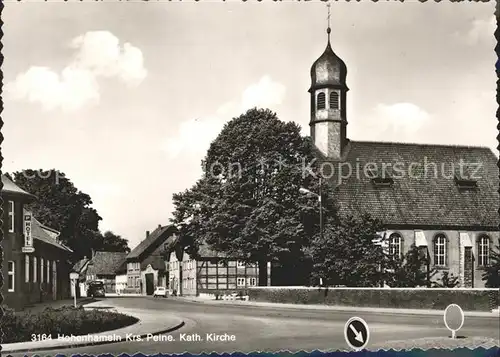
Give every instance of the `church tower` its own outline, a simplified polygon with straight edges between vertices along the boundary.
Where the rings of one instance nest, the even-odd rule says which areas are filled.
[[[311,98],[311,118],[310,122],[311,134],[312,139],[315,145],[327,159],[336,160],[341,159],[347,143],[346,132],[347,121],[346,114],[346,96],[348,89],[346,82],[347,69],[345,64],[333,51],[330,44],[330,36],[331,30],[329,26],[327,28],[328,40],[327,46],[324,52],[313,64],[311,70],[311,86],[309,90]]]

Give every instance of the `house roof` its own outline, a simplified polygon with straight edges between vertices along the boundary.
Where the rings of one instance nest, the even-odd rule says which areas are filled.
[[[78,273],[79,275],[79,279],[84,280],[85,280],[88,264],[90,261],[90,259],[86,258],[80,260],[75,264],[73,265],[72,270],[74,272]]]
[[[498,191],[499,183],[497,163],[498,159],[488,147],[477,147],[354,141],[350,141],[346,148],[342,169],[338,170],[337,162],[330,162],[337,172],[329,179],[332,184],[337,185],[335,195],[341,213],[355,215],[368,212],[372,217],[380,219],[385,225],[477,227],[497,229],[500,222],[498,214],[499,195]],[[388,169],[386,171],[394,182],[388,186],[376,186],[363,170],[366,164],[374,163],[380,169],[384,163]],[[454,180],[461,163],[465,169],[462,176],[470,177],[473,173],[477,181],[477,189],[464,190],[459,188]],[[340,170],[346,179],[338,180]],[[350,166],[353,174],[347,175]],[[327,161],[320,155],[319,160]],[[438,168],[436,176],[434,167]]]
[[[68,247],[58,241],[57,238],[60,234],[58,232],[41,224],[36,218],[32,217],[32,221],[31,232],[33,239],[49,244],[58,248],[65,251],[72,252],[72,250]],[[25,209],[24,213],[31,213]]]
[[[13,181],[9,179],[6,175],[2,174],[1,179],[3,184],[2,193],[12,194],[25,197],[32,200],[36,199],[36,196],[32,194],[27,192],[16,185]]]
[[[126,258],[127,253],[123,252],[114,252],[97,251],[94,256],[90,261],[87,270],[87,275],[95,275],[99,274],[106,275],[114,275],[118,270],[123,263]]]
[[[176,227],[173,225],[169,225],[167,226],[160,226],[152,232],[150,233],[148,237],[139,243],[139,245],[130,252],[127,257],[127,260],[134,260],[139,259],[143,256],[148,252],[152,252],[159,246],[165,242],[173,233],[177,231]]]

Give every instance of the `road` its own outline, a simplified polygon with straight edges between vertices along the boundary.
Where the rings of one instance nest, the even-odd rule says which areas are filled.
[[[327,351],[348,349],[343,332],[346,321],[354,315],[364,318],[370,328],[370,339],[367,349],[371,346],[379,346],[386,341],[413,339],[428,337],[448,336],[449,332],[445,329],[442,316],[410,315],[364,312],[353,314],[353,312],[286,309],[205,304],[177,299],[129,298],[107,298],[110,305],[132,308],[138,307],[163,313],[172,313],[183,318],[186,324],[180,329],[171,333],[175,341],[154,342],[150,341],[122,342],[104,345],[36,352],[40,356],[63,354],[68,355],[80,354],[93,355],[108,353],[117,355],[121,353],[167,354],[189,352],[194,354],[215,352],[219,353],[238,351],[247,353],[256,351],[273,352],[288,350],[293,352],[301,350],[308,351],[316,350]],[[468,336],[483,336],[499,339],[500,323],[496,318],[466,317],[465,323],[458,335]],[[234,335],[235,341],[224,341],[212,342],[206,340],[206,334]],[[182,337],[186,338],[198,333],[206,341],[181,341]]]

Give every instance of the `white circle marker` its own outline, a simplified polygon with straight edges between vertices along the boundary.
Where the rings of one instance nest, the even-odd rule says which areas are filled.
[[[344,329],[344,333],[345,339],[347,343],[350,347],[356,351],[361,351],[368,344],[370,335],[369,329],[367,324],[362,318],[356,317],[351,317],[346,323]]]
[[[464,313],[460,306],[456,304],[451,304],[447,306],[444,312],[444,323],[447,329],[452,332],[452,338],[455,339],[456,337],[456,332],[461,329],[464,323]]]

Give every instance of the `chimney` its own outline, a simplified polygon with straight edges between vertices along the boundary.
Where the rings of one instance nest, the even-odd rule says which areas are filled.
[[[161,228],[162,227],[161,224],[158,224],[158,228]]]
[[[146,238],[148,238],[150,234],[150,231],[146,231]]]
[[[91,259],[94,257],[95,253],[93,247],[91,250]]]

